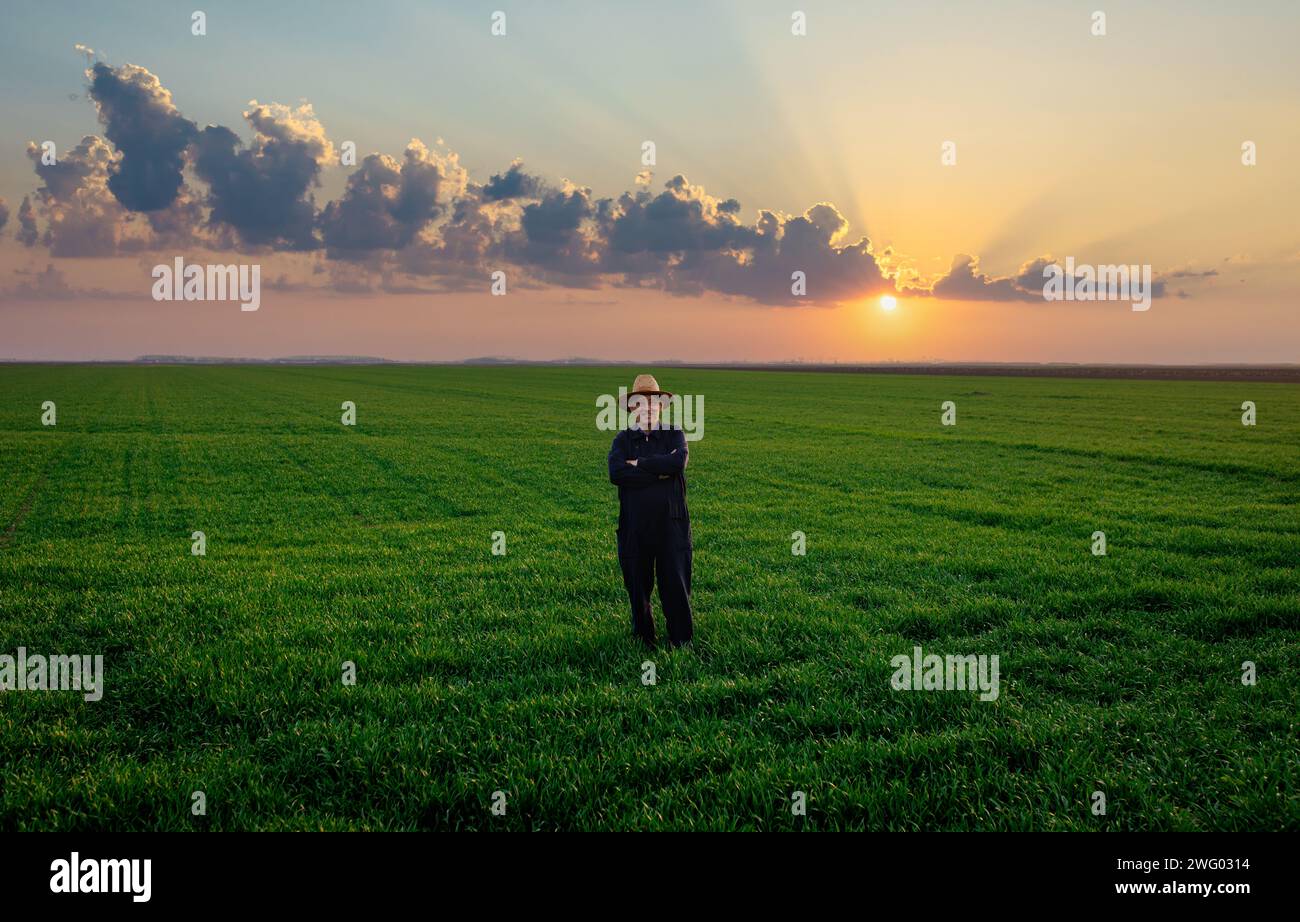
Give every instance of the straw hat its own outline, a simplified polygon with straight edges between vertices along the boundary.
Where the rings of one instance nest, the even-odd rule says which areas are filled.
[[[632,387],[627,394],[629,398],[636,395],[672,397],[672,393],[661,389],[655,377],[649,374],[641,374],[636,376]]]

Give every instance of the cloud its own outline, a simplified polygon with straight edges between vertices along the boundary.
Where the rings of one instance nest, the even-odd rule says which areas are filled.
[[[1,232],[6,225],[10,215],[10,210],[6,201],[2,198],[0,198],[0,230]]]
[[[537,177],[524,172],[522,161],[515,159],[504,173],[491,176],[487,184],[483,186],[483,198],[488,201],[497,201],[520,198],[540,198],[547,191],[544,183]]]
[[[319,166],[325,166],[335,158],[335,152],[310,104],[305,102],[295,108],[276,103],[262,104],[252,99],[248,104],[251,108],[243,114],[245,118],[260,136],[287,145],[298,146],[311,154]]]
[[[702,294],[708,290],[768,304],[833,303],[893,288],[893,283],[872,254],[867,238],[847,242],[848,222],[831,203],[818,203],[799,216],[787,216],[761,209],[753,225],[740,220],[741,204],[734,199],[717,199],[678,174],[668,181],[658,196],[646,191],[624,194],[616,202],[600,207],[606,238],[603,269],[622,273],[626,285],[658,288],[676,294]],[[807,294],[797,295],[792,291],[795,272],[804,273]]]
[[[205,210],[201,201],[186,187],[182,187],[181,191],[165,209],[148,212],[146,216],[151,232],[146,248],[210,247],[211,243],[204,235]]]
[[[634,195],[626,194],[619,199],[608,229],[608,241],[613,254],[655,253],[660,259],[669,259],[675,254],[714,250],[733,245],[746,246],[758,239],[736,219],[737,208],[707,195],[701,187],[692,187],[683,175],[676,175],[665,184],[665,191],[657,195],[642,191]]]
[[[1050,255],[1038,257],[1023,264],[1013,276],[993,277],[981,272],[976,258],[963,254],[955,256],[948,272],[933,283],[928,290],[923,287],[910,289],[911,293],[932,295],[937,298],[949,300],[1046,302],[1044,295],[1045,276],[1043,269],[1049,265],[1061,263]],[[1165,296],[1166,282],[1162,277],[1152,277],[1151,297],[1156,298]],[[1083,277],[1076,274],[1075,278],[1064,281],[1066,285],[1073,285]],[[1189,277],[1205,274],[1189,273]]]
[[[554,186],[527,172],[518,159],[481,186],[472,184],[454,153],[411,141],[400,160],[372,153],[348,179],[344,195],[317,211],[314,192],[335,152],[312,108],[250,102],[245,117],[255,136],[246,146],[232,129],[214,124],[200,130],[178,111],[167,88],[144,67],[95,64],[90,67],[91,95],[112,148],[89,136],[74,155],[38,172],[46,184],[38,194],[51,224],[44,237],[54,255],[106,255],[121,249],[198,242],[196,228],[209,227],[218,246],[308,251],[324,247],[326,259],[354,262],[364,271],[387,273],[386,289],[407,287],[391,273],[430,278],[450,289],[484,282],[488,268],[508,267],[515,283],[592,287],[626,285],[686,294],[714,291],[769,303],[818,303],[859,296],[890,285],[864,239],[846,244],[847,222],[834,206],[823,203],[794,218],[760,210],[755,224],[743,223],[737,200],[715,198],[678,175],[653,194],[650,170],[636,176],[637,192],[597,199],[589,188],[566,181]],[[791,275],[798,270],[808,277],[808,297],[801,300],[791,294]],[[147,221],[130,237],[122,230],[136,212]],[[184,181],[187,163],[204,187],[191,192]],[[350,288],[361,286],[353,273],[337,279]]]
[[[464,183],[458,163],[428,149],[416,138],[408,143],[401,164],[385,154],[370,154],[348,179],[345,193],[341,199],[327,204],[319,218],[324,240],[332,258],[356,258],[380,249],[399,250],[405,247],[432,221],[445,211],[451,195],[463,191]]]
[[[714,290],[772,304],[836,303],[894,289],[894,282],[886,276],[871,250],[870,241],[864,237],[848,242],[848,222],[832,204],[822,202],[808,209],[802,216],[788,217],[764,211],[750,232],[755,238],[749,250],[711,255],[699,271],[677,272]],[[797,271],[805,274],[807,295],[799,297],[791,293],[792,275]],[[718,204],[720,215],[738,213],[738,205],[729,200]]]
[[[42,183],[34,198],[45,221],[45,234],[38,234],[36,213],[27,197],[20,208],[18,240],[29,247],[41,242],[57,257],[108,257],[167,246],[206,245],[195,235],[203,220],[203,209],[184,185],[164,208],[138,213],[123,206],[111,188],[121,159],[101,137],[88,135],[74,148],[47,164],[43,149],[29,142],[27,152]]]
[[[36,218],[29,196],[24,196],[19,208],[18,216],[19,226],[16,236],[19,242],[28,247],[33,247],[38,242],[39,236]]]
[[[72,150],[64,153],[51,163],[43,162],[42,149],[32,142],[28,144],[27,152],[43,184],[35,194],[46,223],[46,230],[41,240],[56,257],[107,257],[117,253],[123,215],[122,209],[108,187],[110,170],[115,156],[103,139],[89,134]],[[20,222],[25,222],[19,237],[27,244],[28,227],[20,210]],[[33,233],[36,225],[33,220],[29,227]]]
[[[1042,268],[1050,262],[1051,258],[1041,257],[1024,264],[1015,277],[994,278],[980,271],[977,258],[959,253],[953,259],[948,273],[936,280],[929,290],[934,297],[949,300],[1005,301],[1044,301]],[[1037,275],[1036,288],[1032,276],[1036,269]]]
[[[321,166],[333,157],[333,149],[308,103],[294,109],[279,105],[262,105],[253,100],[244,115],[256,133],[247,148],[234,132],[222,126],[209,126],[200,131],[195,142],[194,172],[208,185],[209,224],[231,228],[241,244],[291,250],[311,250],[319,245],[314,233],[316,210],[312,189],[319,185]]]
[[[600,271],[600,240],[595,228],[588,223],[595,213],[590,189],[575,187],[567,183],[565,187],[549,192],[541,200],[525,205],[520,215],[518,230],[508,233],[501,242],[500,250],[509,261],[527,268],[536,279],[573,286],[588,287],[595,283],[592,277]]]
[[[113,164],[108,181],[108,188],[125,208],[134,211],[149,212],[167,208],[176,198],[182,186],[186,151],[197,135],[196,124],[181,116],[172,101],[171,95],[154,75],[144,68],[129,64],[116,68],[97,62],[86,72],[91,80],[89,94],[95,103],[107,137],[119,155]]]
[[[482,288],[492,268],[502,268],[504,258],[498,253],[498,242],[517,221],[493,204],[467,198],[455,202],[446,221],[433,233],[422,234],[409,245],[395,254],[395,268],[407,274],[424,277],[436,277],[445,290],[467,290],[474,287]],[[490,266],[488,262],[498,262],[497,267]]]
[[[335,150],[309,103],[294,107],[250,101],[244,115],[253,137],[247,142],[225,125],[198,126],[179,112],[169,91],[145,67],[90,64],[90,93],[108,141],[88,135],[77,148],[49,166],[28,146],[42,184],[34,198],[47,224],[43,237],[28,199],[19,210],[18,239],[30,247],[43,240],[54,256],[108,255],[166,246],[303,252],[321,277],[343,292],[457,290],[486,287],[491,271],[505,270],[513,287],[648,288],[674,295],[717,294],[771,305],[834,304],[898,290],[954,300],[1042,301],[1042,270],[1051,257],[1037,257],[1006,278],[989,276],[972,256],[957,255],[947,272],[929,284],[907,257],[887,248],[877,253],[868,237],[853,235],[846,218],[833,203],[820,202],[795,215],[762,208],[746,212],[738,200],[713,195],[678,173],[655,191],[653,171],[641,170],[629,191],[608,198],[568,179],[553,183],[527,171],[519,159],[478,186],[440,139],[431,148],[413,139],[399,157],[373,152],[348,176],[342,196],[318,209],[316,195],[324,169],[334,164]],[[1170,278],[1205,278],[1213,273],[1181,270]],[[792,291],[797,276],[806,280],[803,295]]]

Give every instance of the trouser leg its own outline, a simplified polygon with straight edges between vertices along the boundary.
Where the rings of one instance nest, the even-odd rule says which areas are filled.
[[[655,632],[651,604],[651,594],[653,589],[655,559],[652,555],[643,553],[635,556],[620,556],[619,561],[632,611],[632,634],[650,645],[655,642]]]
[[[690,597],[691,585],[692,551],[690,547],[680,547],[662,546],[657,557],[659,594],[668,629],[670,643],[674,646],[679,646],[690,641],[693,635],[693,620]]]

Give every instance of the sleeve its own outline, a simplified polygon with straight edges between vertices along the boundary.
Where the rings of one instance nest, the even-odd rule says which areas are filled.
[[[688,450],[684,432],[679,429],[674,429],[672,442],[673,448],[667,453],[641,458],[638,463],[638,467],[653,475],[671,475],[683,472],[687,465],[688,459]]]
[[[635,486],[653,483],[657,478],[655,474],[645,469],[643,465],[644,459],[639,460],[636,466],[627,464],[627,446],[622,431],[614,438],[608,457],[609,481],[618,486]]]

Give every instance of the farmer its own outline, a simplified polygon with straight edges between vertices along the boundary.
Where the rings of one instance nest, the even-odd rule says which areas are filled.
[[[686,500],[685,470],[688,459],[687,441],[680,427],[660,427],[661,408],[673,395],[661,389],[653,375],[637,375],[624,407],[634,414],[632,422],[615,436],[608,458],[610,482],[618,486],[620,507],[617,535],[619,561],[632,610],[632,634],[648,645],[654,645],[655,631],[650,599],[657,567],[660,598],[672,647],[690,642],[693,632],[691,601],[692,536]]]

